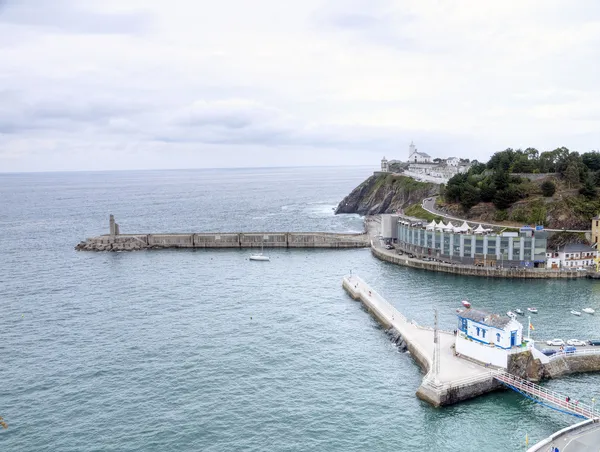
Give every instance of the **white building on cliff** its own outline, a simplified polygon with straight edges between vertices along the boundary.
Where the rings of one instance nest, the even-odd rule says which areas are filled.
[[[408,168],[405,172],[405,174],[414,178],[436,183],[447,183],[450,178],[457,174],[466,172],[471,167],[468,162],[455,157],[450,157],[446,159],[433,159],[426,153],[418,151],[412,141],[409,147]]]

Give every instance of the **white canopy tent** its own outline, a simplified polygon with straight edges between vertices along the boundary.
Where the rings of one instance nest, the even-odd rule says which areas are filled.
[[[476,234],[482,234],[486,232],[486,231],[482,226],[480,223],[477,228],[473,231]]]
[[[435,229],[437,225],[435,221],[433,219],[431,223],[430,223],[426,226],[426,230],[433,230]]]
[[[453,224],[449,221],[447,225],[444,226],[443,231],[450,232],[454,232],[455,229]]]
[[[460,228],[462,232],[467,232],[473,229],[470,227],[466,221],[464,221]]]

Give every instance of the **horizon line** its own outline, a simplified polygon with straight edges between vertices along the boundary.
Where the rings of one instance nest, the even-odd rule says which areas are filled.
[[[220,170],[246,170],[269,169],[283,169],[306,168],[333,168],[368,167],[372,165],[304,165],[282,166],[257,166],[235,167],[204,167],[182,168],[140,168],[118,169],[90,170],[85,169],[65,170],[58,170],[4,171],[0,171],[0,175],[27,174],[39,174],[62,173],[97,173],[120,172],[164,171],[197,171]]]

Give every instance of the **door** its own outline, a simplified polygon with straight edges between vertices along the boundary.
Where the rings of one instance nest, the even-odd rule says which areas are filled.
[[[515,346],[516,344],[517,337],[517,333],[516,331],[512,331],[511,334],[511,347]]]

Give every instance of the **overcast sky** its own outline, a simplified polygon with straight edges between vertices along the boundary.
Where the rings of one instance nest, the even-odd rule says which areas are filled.
[[[421,0],[0,0],[0,171],[21,171],[364,164],[376,166],[383,155],[390,159],[406,159],[410,141],[434,157],[456,156],[484,160],[499,149],[533,146],[541,151],[563,146],[582,152],[600,148],[600,0],[463,0],[459,1]]]

